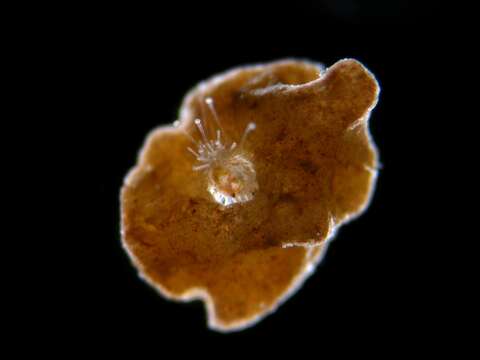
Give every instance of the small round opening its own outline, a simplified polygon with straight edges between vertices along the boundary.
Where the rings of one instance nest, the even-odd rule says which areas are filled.
[[[253,199],[256,191],[258,190],[258,185],[256,179],[256,173],[252,162],[240,155],[235,155],[220,164],[212,167],[209,172],[209,180],[208,191],[216,202],[223,206],[230,206],[237,203],[243,203]]]

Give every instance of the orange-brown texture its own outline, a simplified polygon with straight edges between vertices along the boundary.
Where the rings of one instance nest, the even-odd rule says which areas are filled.
[[[179,127],[160,127],[149,135],[136,165],[126,178],[121,194],[123,243],[139,273],[166,297],[179,300],[202,299],[207,304],[209,327],[219,330],[235,330],[250,325],[273,310],[299,286],[319,261],[327,240],[338,226],[366,208],[374,186],[377,166],[377,153],[368,133],[368,117],[377,100],[379,88],[374,76],[358,61],[347,59],[338,62],[326,70],[315,64],[302,61],[281,61],[263,65],[238,68],[200,84],[187,95],[181,110]],[[192,120],[199,117],[212,124],[209,114],[201,104],[207,96],[213,99],[225,132],[238,139],[249,122],[256,122],[257,128],[245,143],[243,150],[254,163],[259,188],[252,200],[225,208],[214,202],[207,191],[206,174],[201,171],[191,171],[196,159],[185,150],[192,144],[184,132],[199,138]]]

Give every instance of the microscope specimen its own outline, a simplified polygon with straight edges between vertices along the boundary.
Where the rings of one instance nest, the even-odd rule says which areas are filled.
[[[375,184],[378,166],[378,153],[368,130],[368,118],[378,99],[379,87],[375,77],[358,61],[345,58],[327,69],[316,63],[294,60],[285,60],[259,65],[239,67],[200,83],[185,98],[177,121],[170,126],[160,126],[148,135],[135,166],[126,177],[121,192],[122,238],[123,245],[141,277],[168,299],[184,301],[199,299],[205,303],[209,328],[220,331],[235,331],[251,326],[271,312],[295,292],[315,269],[339,226],[357,216],[368,207]]]

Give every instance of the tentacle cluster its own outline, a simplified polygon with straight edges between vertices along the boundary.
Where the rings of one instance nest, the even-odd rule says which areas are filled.
[[[223,206],[229,206],[236,203],[246,202],[252,199],[258,187],[254,165],[245,155],[243,149],[244,145],[249,133],[256,129],[256,123],[250,122],[246,127],[239,142],[231,141],[229,136],[222,127],[212,99],[209,97],[205,99],[205,103],[209,108],[215,123],[214,136],[210,136],[210,132],[211,126],[207,126],[200,118],[195,119],[194,123],[200,135],[200,140],[195,140],[189,133],[185,133],[197,148],[187,147],[187,149],[196,159],[199,162],[191,168],[195,171],[202,171],[207,173],[209,181],[208,190],[216,202]]]

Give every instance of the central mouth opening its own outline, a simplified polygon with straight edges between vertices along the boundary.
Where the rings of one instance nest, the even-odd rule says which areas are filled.
[[[208,191],[216,202],[221,205],[227,207],[237,203],[244,203],[253,199],[256,191],[258,190],[258,185],[256,179],[256,173],[252,162],[240,155],[236,155],[221,164],[211,168],[209,172],[209,180]]]

